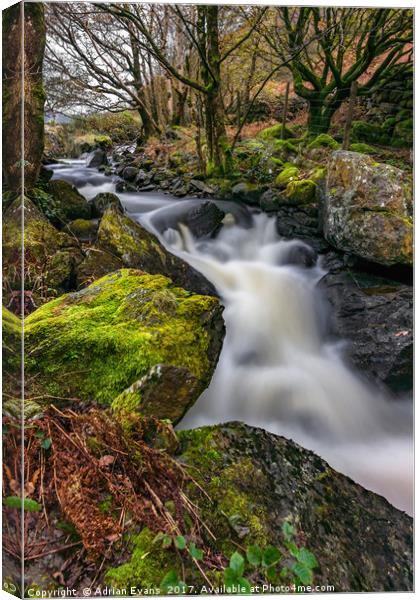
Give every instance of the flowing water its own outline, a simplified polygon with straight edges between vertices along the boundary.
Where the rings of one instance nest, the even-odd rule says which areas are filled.
[[[331,341],[327,335],[328,307],[317,285],[325,273],[320,262],[309,268],[292,264],[297,249],[304,250],[303,242],[282,240],[276,232],[275,219],[261,213],[251,214],[243,207],[220,201],[217,205],[230,215],[215,238],[196,240],[182,223],[183,215],[200,200],[176,200],[161,193],[119,193],[121,201],[130,215],[159,236],[164,245],[203,273],[217,288],[225,308],[226,336],[219,362],[211,383],[181,423],[182,429],[234,420],[238,420],[290,438],[326,459],[330,465],[370,489],[385,496],[395,506],[412,514],[412,489],[413,461],[411,404],[393,400],[373,388],[342,361],[341,345]],[[84,167],[84,161],[67,161],[68,164],[53,165],[54,177],[71,180],[88,199],[103,191],[115,191],[115,184],[110,178]]]

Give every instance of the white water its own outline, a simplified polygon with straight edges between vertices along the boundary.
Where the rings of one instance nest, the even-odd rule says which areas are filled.
[[[413,452],[411,430],[411,406],[404,402],[386,398],[349,369],[342,360],[339,345],[329,342],[326,335],[327,307],[316,286],[324,273],[319,265],[309,269],[288,264],[293,246],[302,243],[281,240],[276,232],[274,219],[262,214],[252,215],[252,228],[226,223],[215,239],[196,241],[184,226],[158,231],[153,223],[162,221],[162,213],[170,215],[186,206],[186,201],[177,202],[155,194],[119,194],[128,211],[147,227],[159,235],[165,245],[199,270],[216,286],[225,306],[226,336],[219,362],[210,385],[181,423],[182,429],[234,420],[238,420],[290,438],[326,459],[332,466],[366,487],[384,496],[397,507],[412,514]],[[114,191],[108,177],[108,183],[100,181],[91,185],[96,191]],[[82,193],[93,191],[85,184],[79,187]],[[54,176],[62,177],[62,170]]]

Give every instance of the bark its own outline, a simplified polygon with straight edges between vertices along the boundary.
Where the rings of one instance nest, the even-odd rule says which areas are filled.
[[[24,3],[24,43],[22,48],[22,35],[21,4],[17,4],[5,10],[3,14],[3,169],[5,186],[13,192],[20,193],[21,189],[21,160],[25,160],[25,191],[30,190],[34,185],[38,177],[44,146],[44,107],[45,97],[42,81],[42,67],[45,45],[44,9],[42,3]],[[22,149],[22,127],[24,131],[24,141]],[[22,97],[22,71],[23,73],[23,100]]]

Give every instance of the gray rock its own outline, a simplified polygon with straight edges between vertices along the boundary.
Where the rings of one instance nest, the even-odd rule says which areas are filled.
[[[195,237],[200,237],[208,236],[215,233],[220,227],[224,218],[225,214],[222,210],[220,210],[213,202],[207,201],[205,202],[201,202],[196,206],[191,209],[183,219],[183,221],[188,227]]]
[[[412,190],[404,172],[390,165],[377,163],[369,156],[354,152],[338,151],[333,153],[328,169],[327,185],[323,216],[323,225],[325,238],[338,249],[355,254],[364,259],[384,265],[403,264],[413,264],[413,227],[411,219],[412,205]]]
[[[90,153],[86,161],[86,166],[89,168],[96,168],[102,165],[108,164],[106,153],[103,149],[97,148]]]
[[[190,499],[206,513],[206,524],[215,536],[216,548],[238,542],[239,533],[230,524],[250,529],[240,542],[243,548],[263,538],[265,544],[271,544],[287,554],[282,526],[286,520],[295,528],[295,542],[314,554],[319,564],[314,573],[314,585],[333,585],[335,592],[386,591],[413,590],[413,554],[412,519],[392,506],[382,497],[367,490],[333,469],[316,454],[299,446],[292,441],[240,423],[228,423],[215,426],[181,432],[180,460],[190,466],[191,474],[205,490],[210,498],[198,493]]]
[[[262,194],[262,190],[258,185],[248,182],[241,182],[232,187],[231,192],[234,200],[238,200],[250,205],[258,205],[259,200]]]
[[[124,212],[123,207],[117,195],[108,192],[97,194],[90,202],[92,206],[92,209],[94,216],[101,217],[104,213],[107,208],[111,206],[114,206],[122,212]]]
[[[123,169],[122,173],[122,177],[127,181],[131,182],[135,180],[138,172],[138,170],[136,167],[128,166]]]
[[[192,179],[190,182],[190,186],[196,190],[197,190],[206,194],[213,194],[214,192],[213,188],[207,185],[203,182],[199,180]]]

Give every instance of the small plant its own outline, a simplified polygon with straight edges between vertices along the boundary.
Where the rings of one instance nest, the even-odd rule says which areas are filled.
[[[288,582],[292,580],[295,586],[307,586],[313,584],[313,571],[318,565],[316,558],[306,547],[299,547],[294,540],[296,531],[290,522],[285,521],[282,528],[284,540],[284,552],[269,544],[264,549],[257,545],[249,545],[244,555],[237,551],[233,553],[223,571],[223,580],[227,593],[239,593],[246,594],[251,593],[253,584],[265,581],[272,583],[277,582]],[[188,544],[184,536],[178,536],[174,538],[166,534],[158,534],[154,540],[162,540],[162,546],[166,548],[173,546],[195,560],[195,562],[203,560],[204,553],[192,543]],[[187,593],[189,586],[179,578],[175,570],[171,570],[163,578],[161,582],[162,591],[168,594],[178,594]]]

